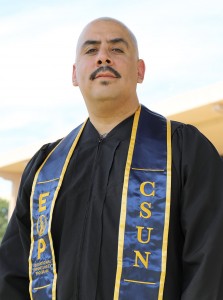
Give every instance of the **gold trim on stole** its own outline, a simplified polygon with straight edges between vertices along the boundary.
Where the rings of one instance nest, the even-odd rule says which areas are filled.
[[[166,203],[165,212],[164,231],[163,236],[162,257],[162,265],[160,281],[160,285],[158,297],[158,300],[162,300],[163,298],[164,285],[165,281],[166,273],[167,253],[168,241],[169,226],[170,214],[171,194],[171,173],[172,161],[171,130],[171,124],[170,120],[167,120],[167,171],[166,192]]]
[[[86,124],[87,120],[86,120],[79,131],[69,151],[64,164],[59,180],[58,185],[54,194],[54,195],[51,206],[49,223],[48,230],[48,234],[50,242],[50,246],[52,254],[53,265],[53,269],[54,277],[52,291],[52,300],[56,300],[56,283],[57,279],[56,266],[55,255],[53,246],[53,242],[51,232],[51,227],[53,212],[57,196],[61,186],[67,168],[71,157],[76,147],[78,141]],[[33,223],[33,198],[36,184],[41,184],[44,182],[37,182],[38,177],[40,172],[47,161],[51,155],[60,144],[63,140],[48,154],[48,155],[40,167],[37,171],[34,178],[30,200],[30,207],[31,229],[31,243],[29,259],[29,281],[30,279],[29,287],[29,291],[31,300],[33,300],[32,289],[32,254],[34,245],[33,228],[34,224]],[[47,287],[49,285],[42,287],[43,288]],[[52,180],[47,180],[50,181]]]
[[[129,148],[128,152],[126,165],[124,177],[124,183],[123,185],[122,200],[120,217],[119,232],[118,245],[117,266],[116,277],[114,293],[114,300],[118,300],[119,298],[120,283],[121,279],[122,272],[122,268],[124,241],[125,229],[126,217],[127,197],[128,187],[129,177],[132,160],[137,131],[139,118],[141,109],[140,105],[135,114],[132,129]]]

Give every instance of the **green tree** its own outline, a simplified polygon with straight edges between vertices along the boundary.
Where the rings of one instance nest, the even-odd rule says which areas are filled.
[[[6,229],[8,222],[8,210],[9,204],[7,200],[3,199],[0,198],[0,244],[1,242]]]

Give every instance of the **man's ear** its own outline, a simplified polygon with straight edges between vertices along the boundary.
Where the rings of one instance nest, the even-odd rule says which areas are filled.
[[[76,67],[74,63],[73,67],[72,80],[73,86],[78,86],[77,78],[76,77]]]
[[[143,60],[141,59],[139,59],[138,62],[138,68],[137,66],[138,72],[137,83],[142,83],[144,79],[145,69],[145,64]]]

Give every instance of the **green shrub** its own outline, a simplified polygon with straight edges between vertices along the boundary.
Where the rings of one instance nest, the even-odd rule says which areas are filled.
[[[8,223],[8,212],[9,202],[7,200],[3,199],[0,198],[0,244],[1,242],[3,237]]]

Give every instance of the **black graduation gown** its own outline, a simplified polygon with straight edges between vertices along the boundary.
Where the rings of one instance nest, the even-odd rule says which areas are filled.
[[[57,289],[57,300],[113,300],[116,267],[119,220],[123,179],[133,117],[130,117],[122,122],[109,133],[106,138],[101,139],[89,120],[69,164],[54,210],[52,228],[52,233],[58,272]],[[223,243],[222,239],[223,225],[223,162],[210,142],[194,127],[172,121],[172,181],[170,223],[168,243],[167,269],[163,300],[223,300],[223,295]],[[16,208],[11,219],[0,249],[0,300],[30,300],[28,285],[28,260],[30,245],[30,197],[33,178],[38,168],[51,150],[55,147],[56,143],[44,145],[31,160],[27,166],[22,177]]]

